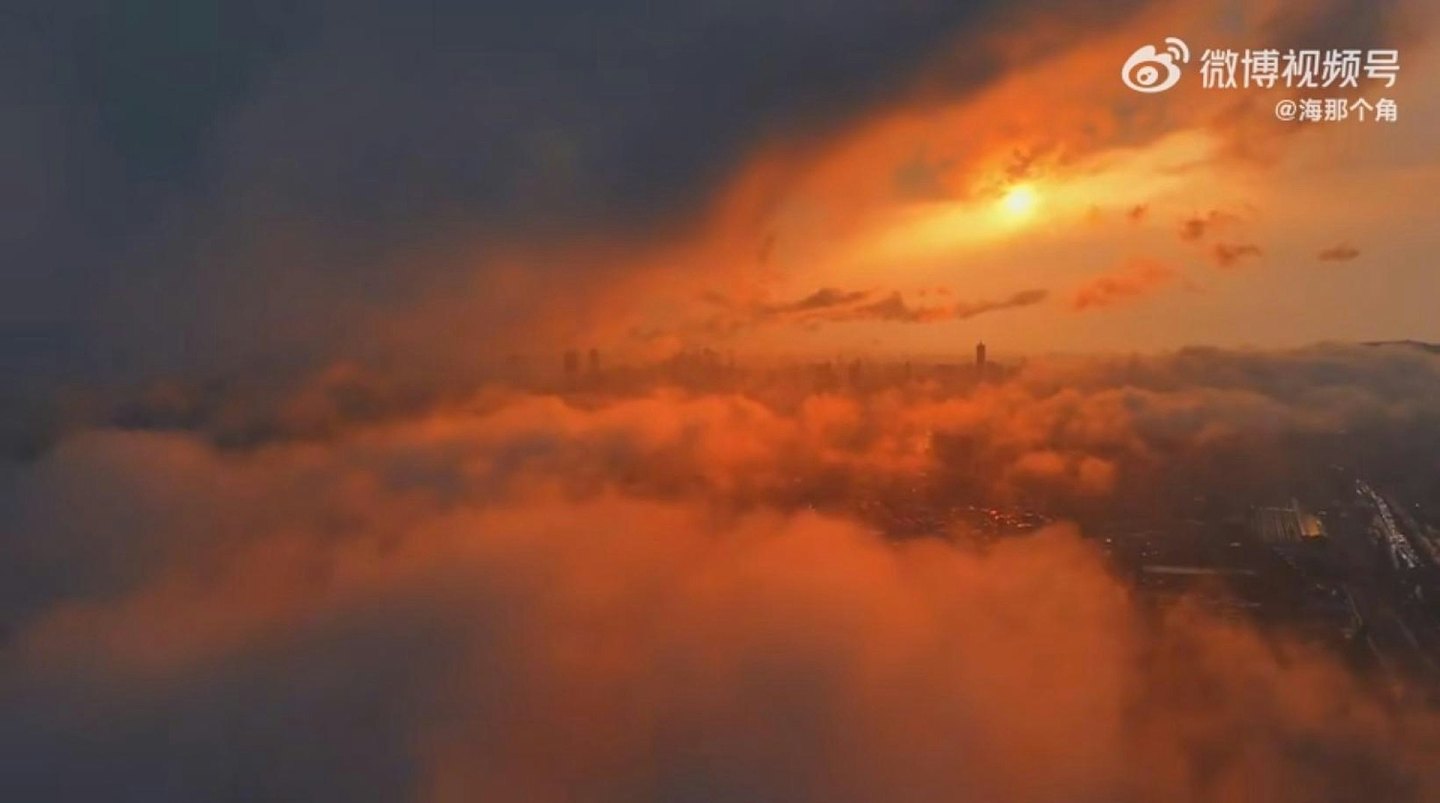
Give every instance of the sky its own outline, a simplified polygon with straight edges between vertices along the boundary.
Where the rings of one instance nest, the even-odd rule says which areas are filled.
[[[115,2],[14,3],[4,25],[4,222],[0,358],[16,376],[86,382],[316,366],[345,358],[467,369],[509,353],[593,346],[641,360],[690,348],[789,353],[949,353],[984,338],[1000,353],[1160,350],[1195,344],[1289,346],[1322,341],[1440,338],[1431,313],[1438,166],[1432,145],[1440,61],[1428,35],[1434,10],[1421,2],[1299,2],[911,3],[897,11],[859,2],[593,5],[557,0],[507,8],[488,3]],[[1395,48],[1401,55],[1395,88],[1367,78],[1350,95],[1397,100],[1397,122],[1278,123],[1271,109],[1284,90],[1200,88],[1199,60],[1206,48]],[[1120,67],[1137,47],[1178,35],[1195,51],[1180,84],[1164,94],[1137,94],[1120,81]]]

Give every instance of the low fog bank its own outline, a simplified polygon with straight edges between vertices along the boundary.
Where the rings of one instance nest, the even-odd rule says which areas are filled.
[[[93,401],[0,469],[0,529],[8,559],[0,569],[0,736],[6,748],[0,790],[29,799],[517,800],[1291,801],[1428,800],[1440,795],[1440,718],[1360,678],[1330,653],[1182,603],[1158,612],[1140,603],[1083,532],[1088,518],[1243,493],[1258,498],[1341,459],[1400,474],[1408,461],[1434,460],[1440,361],[1415,348],[1328,347],[1281,353],[1189,351],[1161,357],[1027,363],[982,379],[895,365],[696,370],[579,372],[549,388],[509,381],[454,388],[392,384],[357,368],[339,368],[282,392],[167,384],[112,404]],[[1063,521],[1022,537],[978,542],[954,522],[897,537],[859,498],[899,507],[945,501],[1039,506]]]

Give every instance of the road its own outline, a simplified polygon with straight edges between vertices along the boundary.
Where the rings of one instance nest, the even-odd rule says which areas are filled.
[[[1404,680],[1419,681],[1422,687],[1440,690],[1440,623],[1427,608],[1414,602],[1405,583],[1400,582],[1386,549],[1379,544],[1370,531],[1374,510],[1357,498],[1354,504],[1335,509],[1327,523],[1344,579],[1344,588],[1351,596],[1365,624],[1362,637],[1374,662],[1375,669],[1398,687]]]

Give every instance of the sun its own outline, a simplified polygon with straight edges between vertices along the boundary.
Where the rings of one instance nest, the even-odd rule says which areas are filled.
[[[1026,217],[1033,212],[1038,200],[1034,190],[1030,185],[1020,184],[1012,187],[1004,194],[1000,201],[1002,209],[1010,216],[1014,218]]]

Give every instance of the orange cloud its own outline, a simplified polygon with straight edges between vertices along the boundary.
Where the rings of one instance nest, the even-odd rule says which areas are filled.
[[[75,430],[34,460],[9,465],[19,517],[8,538],[7,666],[0,687],[12,715],[0,724],[26,783],[51,790],[54,767],[78,751],[105,756],[125,778],[171,778],[180,759],[193,782],[234,789],[237,756],[286,755],[287,781],[324,789],[354,774],[401,797],[425,800],[633,800],[729,790],[797,801],[903,794],[918,803],[952,799],[958,789],[1002,803],[1091,799],[1310,801],[1350,789],[1388,799],[1428,800],[1440,792],[1440,722],[1426,706],[1398,704],[1331,653],[1189,606],[1138,604],[1093,541],[1068,525],[988,542],[970,538],[957,508],[1019,500],[1079,511],[1119,493],[1174,516],[1197,495],[1284,495],[1296,466],[1328,466],[1295,444],[1351,430],[1358,444],[1413,443],[1440,400],[1440,360],[1421,348],[1319,348],[1279,354],[1192,349],[1164,357],[1033,361],[1008,379],[957,390],[938,376],[816,392],[794,371],[726,391],[688,391],[657,379],[569,394],[452,388],[423,402],[356,368],[337,369],[280,402],[195,398],[172,386],[120,423]],[[938,518],[907,539],[887,538],[889,507],[936,509]],[[178,759],[173,728],[152,729],[157,719],[198,735],[237,720],[224,739],[188,738]]]
[[[1077,311],[1101,308],[1135,300],[1151,294],[1172,282],[1176,277],[1175,270],[1154,260],[1140,259],[1130,261],[1114,272],[1095,277],[1085,282],[1073,292],[1071,303],[1072,308]]]
[[[800,802],[894,793],[922,803],[950,799],[957,790],[1007,803],[1094,798],[1305,801],[1353,785],[1427,797],[1440,786],[1431,758],[1440,743],[1440,722],[1423,708],[1385,705],[1330,656],[1185,606],[1155,612],[1138,607],[1092,545],[1064,526],[979,549],[932,538],[893,542],[846,518],[767,510],[720,516],[697,500],[660,502],[611,493],[578,495],[555,487],[460,505],[378,480],[362,455],[415,449],[422,430],[318,452],[300,445],[260,456],[260,465],[145,434],[123,444],[81,443],[69,458],[75,468],[126,473],[153,488],[167,488],[177,472],[200,469],[207,480],[190,501],[192,522],[240,524],[222,539],[174,545],[156,571],[107,600],[63,602],[20,632],[7,682],[43,677],[55,721],[46,745],[101,707],[118,732],[83,724],[86,748],[140,751],[152,707],[184,722],[211,723],[238,705],[253,728],[226,739],[217,766],[232,767],[236,744],[261,753],[320,737],[343,754],[364,750],[376,729],[414,762],[400,790],[420,800],[638,800],[735,788]],[[1041,474],[1069,471],[1067,459],[1038,453],[1019,464]],[[379,711],[363,731],[350,727],[357,710]],[[829,413],[838,434],[853,430],[853,418]],[[346,701],[340,712],[313,705],[328,698]],[[299,760],[291,772],[326,770]],[[110,467],[92,462],[103,445]],[[370,778],[380,768],[346,766]],[[186,517],[160,523],[184,531]]]

